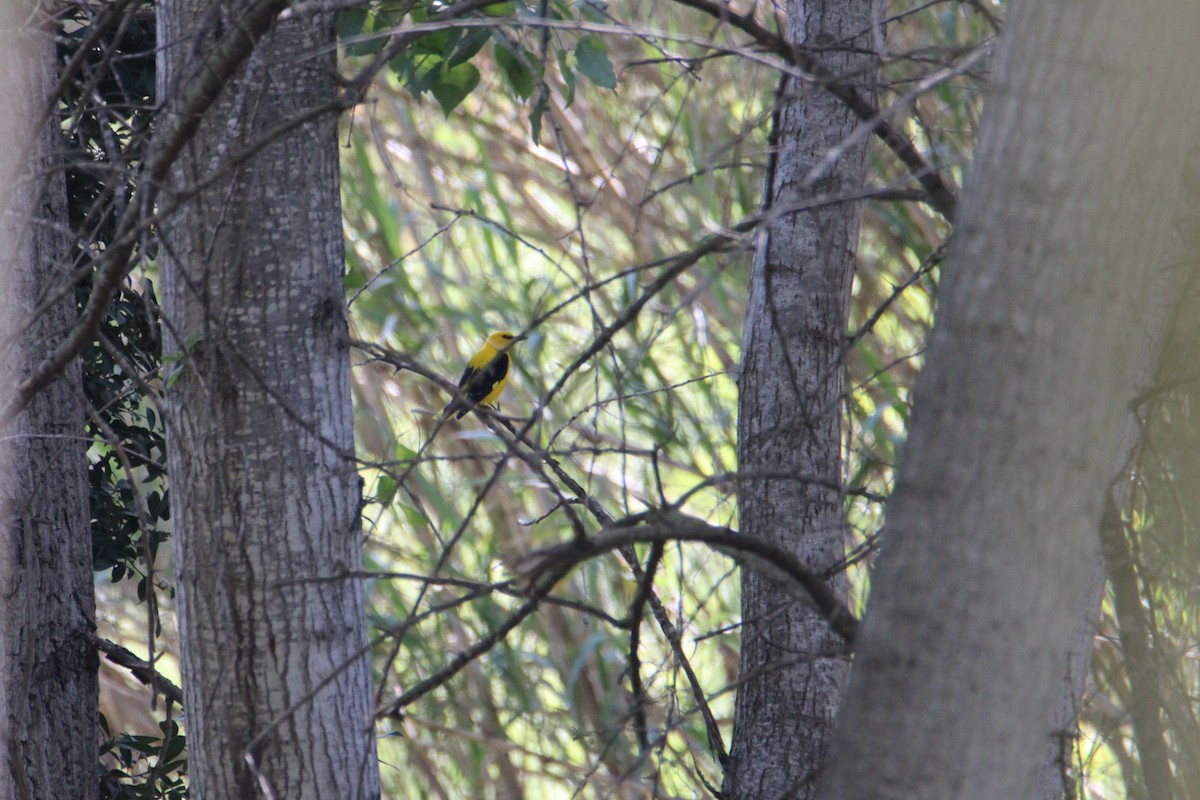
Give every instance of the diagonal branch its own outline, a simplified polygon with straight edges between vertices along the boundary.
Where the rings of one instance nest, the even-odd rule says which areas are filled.
[[[159,673],[151,663],[138,657],[126,648],[111,641],[100,637],[93,633],[89,632],[84,634],[90,643],[98,650],[104,653],[108,661],[129,671],[135,678],[178,707],[183,709],[183,694],[181,689]]]

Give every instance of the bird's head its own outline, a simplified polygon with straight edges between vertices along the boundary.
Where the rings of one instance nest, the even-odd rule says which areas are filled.
[[[503,350],[509,347],[510,345],[524,337],[519,337],[509,332],[495,332],[490,335],[487,340],[487,344],[497,350]]]

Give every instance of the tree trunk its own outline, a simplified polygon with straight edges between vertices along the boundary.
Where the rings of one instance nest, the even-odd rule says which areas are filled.
[[[52,797],[88,798],[97,796],[98,726],[97,654],[85,636],[94,630],[94,603],[82,384],[77,360],[35,397],[0,436],[0,499],[4,523],[0,530],[0,754],[0,800]],[[60,287],[70,273],[64,262],[65,193],[62,168],[50,156],[58,135],[52,120],[37,130],[55,81],[52,28],[23,26],[47,20],[35,3],[9,3],[0,6],[0,123],[0,178],[9,189],[0,200],[0,317],[6,325],[0,336],[4,351],[1,386],[6,394],[61,340],[75,318],[73,295],[55,304],[26,329],[15,330],[12,324],[24,320],[49,290]]]
[[[810,187],[803,184],[811,169],[857,127],[858,119],[839,101],[819,87],[788,78],[783,85],[774,131],[776,147],[765,191],[764,210],[782,214],[760,241],[754,260],[745,325],[739,407],[739,526],[745,534],[765,537],[795,553],[818,571],[834,564],[844,556],[841,436],[842,351],[862,204],[838,203],[802,213],[786,213],[786,208],[815,195],[853,194],[865,181],[867,146],[861,142],[843,152],[828,175]],[[769,577],[747,569],[742,578],[742,644],[733,740],[723,788],[728,798],[805,798],[811,796],[848,670],[843,643],[820,618]],[[794,0],[789,5],[789,38],[799,44],[830,48],[822,60],[834,74],[854,74],[860,82],[872,74],[873,56],[863,54],[871,24],[871,3],[863,0]],[[831,583],[844,596],[846,579],[840,573]],[[860,52],[838,51],[838,45],[858,48]]]
[[[380,790],[374,740],[363,592],[357,580],[337,576],[361,569],[360,488],[354,457],[345,309],[336,117],[328,114],[281,137],[192,197],[188,190],[220,169],[226,156],[258,144],[265,133],[294,114],[331,101],[335,95],[335,45],[331,14],[279,19],[202,120],[195,138],[178,160],[159,204],[186,203],[163,230],[164,327],[169,350],[178,360],[168,394],[172,507],[177,535],[177,579],[191,787],[193,798],[377,798]],[[160,92],[172,112],[219,34],[239,28],[238,16],[251,4],[169,0],[159,3]]]
[[[1169,238],[1197,201],[1183,182],[1198,110],[1193,33],[1200,28],[1200,5],[1179,0],[1135,4],[1105,0],[1089,4],[1014,2],[983,124],[977,162],[945,274],[938,318],[915,395],[913,420],[893,498],[853,675],[820,798],[1016,798],[1033,796],[1071,643],[1090,590],[1097,533],[1110,481],[1115,477],[1137,379],[1158,356],[1157,325],[1162,276],[1181,271],[1164,258]]]

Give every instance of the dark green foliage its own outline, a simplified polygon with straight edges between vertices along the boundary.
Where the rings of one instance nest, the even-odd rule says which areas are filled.
[[[535,76],[529,65],[534,62],[532,54],[519,44],[497,36],[494,52],[497,65],[509,86],[516,95],[523,100],[529,99],[535,87]]]
[[[65,85],[61,100],[70,220],[80,261],[112,238],[117,216],[126,206],[134,187],[132,179],[144,143],[155,101],[155,32],[152,6],[132,4],[120,20],[109,21],[104,11],[93,18],[80,16],[66,19],[58,40],[59,63],[63,68],[80,61],[75,78]],[[108,34],[90,42],[96,28]],[[87,45],[81,56],[79,48]]]
[[[165,720],[159,724],[163,736],[110,735],[107,720],[101,715],[101,727],[104,738],[100,747],[102,765],[99,783],[99,800],[132,800],[155,798],[162,800],[182,800],[188,796],[186,783],[187,763],[185,755],[185,737],[176,721],[171,719]]]
[[[152,288],[148,281],[142,297],[127,289],[114,299],[101,325],[99,340],[91,342],[82,352],[84,389],[96,416],[86,426],[93,443],[89,469],[94,568],[98,571],[111,569],[113,581],[142,572],[138,565],[148,555],[152,560],[168,534],[159,525],[170,517],[166,485],[165,441],[160,418],[146,399],[141,376],[155,373],[160,363],[161,353]],[[136,493],[143,499],[146,519],[140,520]],[[89,287],[85,283],[78,291],[82,302]],[[139,597],[144,599],[146,588],[144,581],[139,585]],[[125,466],[133,467],[135,486]]]
[[[95,337],[81,352],[84,390],[92,410],[86,429],[90,440],[90,484],[94,569],[111,570],[113,580],[139,575],[139,596],[144,599],[147,588],[142,565],[168,535],[159,526],[170,517],[165,478],[165,444],[162,425],[147,392],[161,362],[161,345],[152,285],[146,278],[137,292],[128,284],[113,300]],[[83,277],[76,285],[76,302],[82,308],[91,292],[88,260],[111,240],[118,218],[131,199],[155,101],[155,36],[153,8],[132,3],[118,20],[106,14],[68,19],[58,44],[61,65],[79,64],[74,80],[67,83],[61,101],[70,223],[74,234],[74,264]]]
[[[168,534],[161,525],[170,518],[164,431],[155,400],[161,356],[158,310],[151,281],[153,253],[144,246],[137,252],[141,279],[127,281],[110,303],[95,336],[81,352],[82,386],[90,407],[86,428],[89,446],[89,483],[94,570],[110,570],[113,581],[137,577],[139,600],[164,584],[149,568]],[[136,176],[149,135],[155,103],[155,34],[153,6],[135,1],[125,6],[74,7],[76,15],[65,17],[58,39],[59,68],[72,71],[59,99],[69,221],[73,234],[71,255],[77,306],[87,304],[92,288],[91,260],[108,246],[136,188]],[[161,736],[112,735],[101,714],[99,798],[186,798],[184,738],[174,720],[160,722]],[[143,242],[152,241],[152,231],[146,231]]]
[[[474,14],[457,18],[476,21],[476,25],[433,29],[416,37],[390,60],[389,66],[396,79],[416,98],[428,93],[436,99],[445,114],[449,114],[479,86],[482,74],[493,74],[502,79],[512,96],[531,103],[530,124],[535,142],[540,136],[541,118],[546,109],[546,94],[536,90],[546,79],[547,64],[557,64],[568,107],[574,99],[576,71],[603,88],[614,89],[618,81],[604,41],[593,34],[584,36],[537,25],[538,17],[558,22],[579,18],[580,13],[592,20],[597,15],[589,6],[564,3],[542,3],[528,7],[513,1],[491,5]],[[354,7],[339,14],[338,31],[348,57],[377,55],[388,42],[389,34],[404,21],[406,25],[433,23],[453,9],[442,4],[420,3],[405,14],[391,2],[372,7]],[[481,69],[476,59],[490,39],[494,43],[491,52],[494,64]],[[481,20],[494,20],[494,25],[478,25]]]
[[[417,97],[429,91],[437,100],[447,114],[460,104],[480,82],[480,71],[470,63],[490,37],[487,28],[456,28],[435,31],[421,36],[390,61],[389,66],[398,79]],[[419,23],[428,15],[419,12],[413,15]]]

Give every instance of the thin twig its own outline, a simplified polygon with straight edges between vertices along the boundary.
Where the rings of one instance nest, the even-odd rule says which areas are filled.
[[[928,193],[928,203],[946,219],[953,220],[957,205],[957,195],[950,183],[933,164],[926,160],[907,138],[880,115],[880,110],[849,83],[843,80],[822,65],[814,55],[794,46],[783,37],[761,25],[754,17],[752,12],[741,14],[714,0],[674,0],[679,4],[701,11],[717,19],[727,22],[753,38],[757,44],[781,57],[790,64],[810,74],[814,80],[846,105],[863,123],[872,126],[872,131],[914,175]]]

